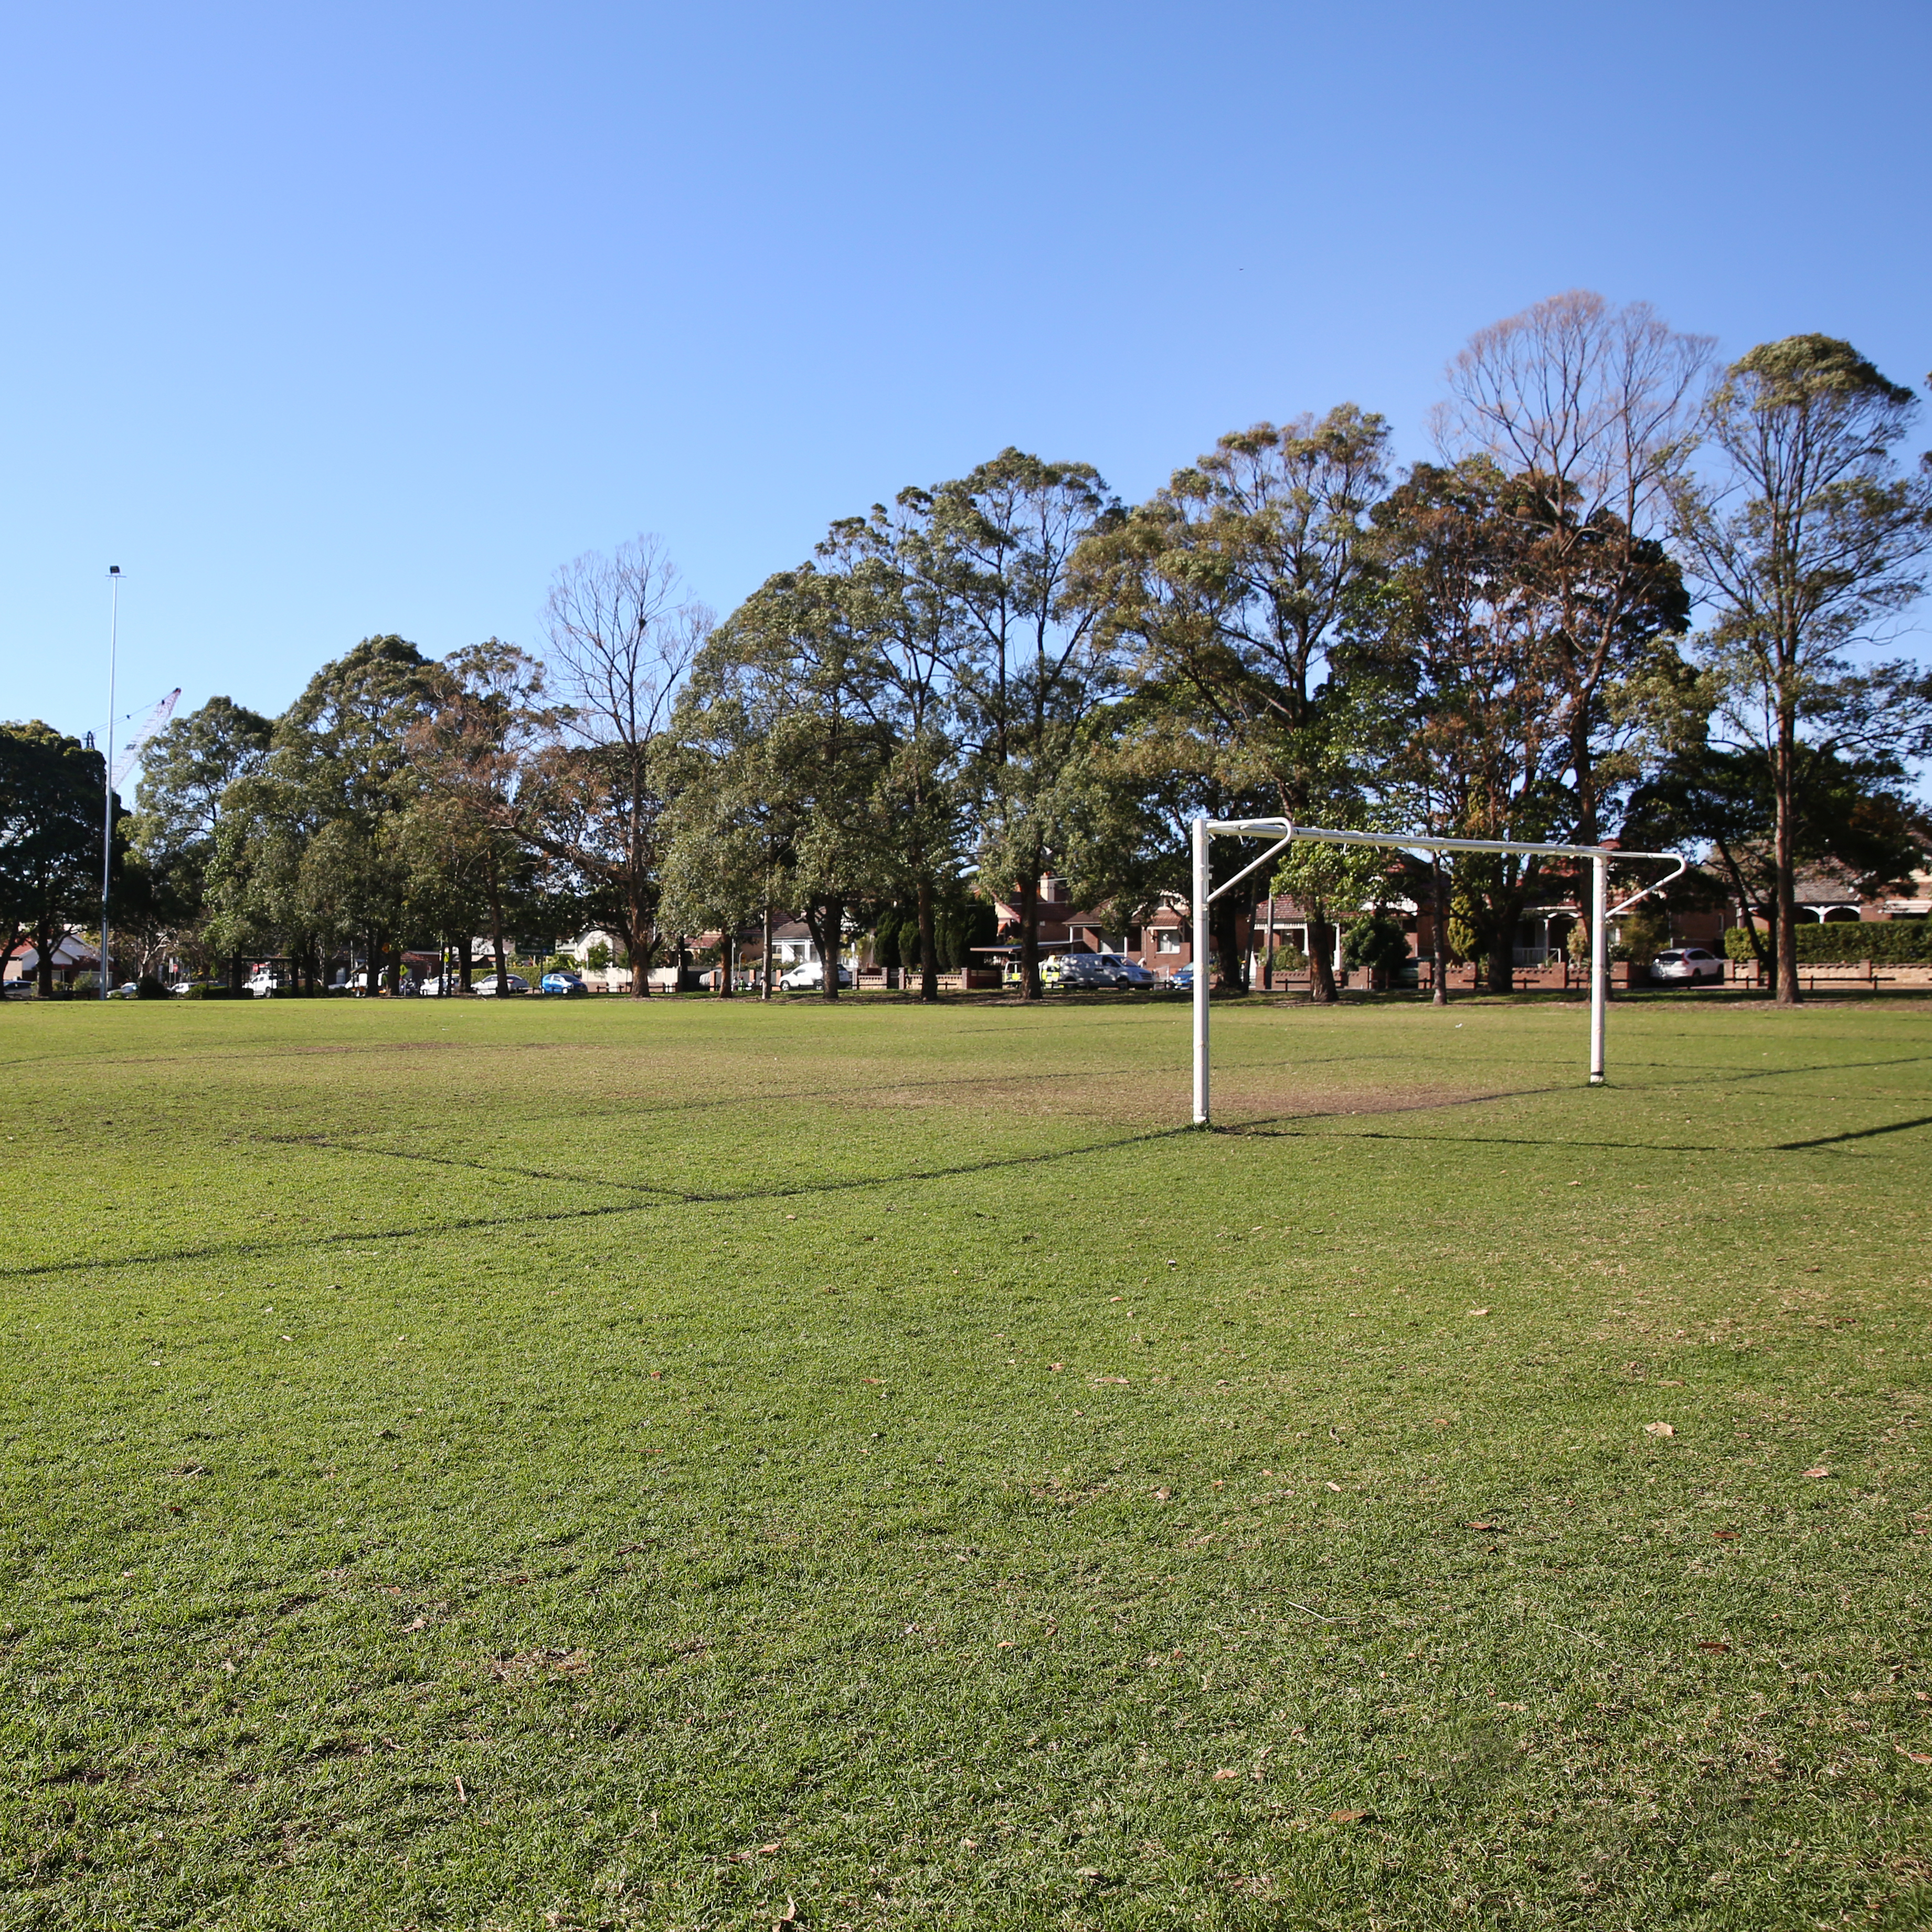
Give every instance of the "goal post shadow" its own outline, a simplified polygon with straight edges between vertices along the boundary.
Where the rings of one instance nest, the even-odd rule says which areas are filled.
[[[1193,1124],[1203,1128],[1210,1125],[1210,958],[1204,937],[1209,931],[1209,910],[1214,902],[1270,863],[1298,838],[1331,844],[1370,846],[1399,850],[1508,854],[1588,860],[1592,866],[1589,1062],[1588,1085],[1604,1084],[1609,959],[1605,930],[1606,922],[1684,874],[1690,861],[1681,854],[1522,841],[1488,840],[1358,832],[1296,824],[1285,817],[1220,821],[1203,816],[1192,820],[1192,1024]],[[1267,850],[1217,887],[1210,887],[1210,842],[1216,836],[1274,838]],[[1608,904],[1607,868],[1612,859],[1668,861],[1675,869],[1612,907]]]

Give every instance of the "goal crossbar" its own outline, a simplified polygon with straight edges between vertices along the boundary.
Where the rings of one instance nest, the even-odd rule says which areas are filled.
[[[1193,968],[1192,978],[1193,1032],[1193,1120],[1197,1126],[1210,1124],[1209,1036],[1210,962],[1206,940],[1212,904],[1273,861],[1296,839],[1414,851],[1485,853],[1572,858],[1589,862],[1592,869],[1589,1085],[1604,1084],[1609,961],[1605,922],[1683,874],[1690,861],[1678,854],[1535,842],[1436,837],[1418,834],[1364,832],[1297,824],[1285,818],[1222,820],[1200,817],[1192,822]],[[1218,887],[1210,887],[1209,843],[1216,836],[1274,838],[1268,849]],[[1607,872],[1612,860],[1670,862],[1673,870],[1612,906],[1608,903]]]

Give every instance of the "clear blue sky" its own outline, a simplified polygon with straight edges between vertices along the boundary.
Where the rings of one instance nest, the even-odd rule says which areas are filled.
[[[1676,326],[1717,334],[1726,352],[1800,329],[1848,336],[1896,379],[1918,384],[1932,362],[1925,118],[1932,11],[1924,0],[1694,0],[1583,9],[1515,4],[1197,4],[428,6],[9,8],[0,29],[0,716],[99,728],[110,562],[124,566],[122,710],[182,683],[187,707],[219,691],[272,712],[361,635],[395,630],[437,654],[492,632],[532,644],[550,574],[569,556],[655,530],[717,609],[808,551],[830,518],[964,469],[1006,444],[1094,461],[1124,496],[1142,495],[1227,429],[1351,399],[1388,413],[1412,458],[1444,362],[1472,328],[1571,286],[1653,301]]]

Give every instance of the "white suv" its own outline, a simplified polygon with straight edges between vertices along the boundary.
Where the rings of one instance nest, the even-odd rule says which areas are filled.
[[[1703,980],[1722,982],[1725,971],[1724,962],[1701,947],[1683,947],[1661,952],[1654,958],[1650,970],[1652,980],[1660,984],[1694,985]]]

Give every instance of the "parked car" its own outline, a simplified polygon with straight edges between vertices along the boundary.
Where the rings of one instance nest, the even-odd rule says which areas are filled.
[[[472,992],[478,997],[494,997],[498,994],[500,989],[497,976],[494,974],[473,983]],[[512,994],[527,993],[530,990],[530,982],[513,972],[503,976],[502,990]]]
[[[793,968],[782,976],[778,982],[781,990],[792,991],[822,990],[824,983],[823,962],[809,960]],[[851,970],[842,962],[838,968],[838,986],[842,989],[852,986],[854,982]]]
[[[1109,976],[1112,984],[1120,989],[1150,988],[1157,984],[1154,974],[1138,962],[1119,953],[1105,952],[1094,956]]]
[[[1070,952],[1054,955],[1042,962],[1041,975],[1042,986],[1070,990],[1110,988],[1120,983],[1114,962],[1108,955]]]
[[[544,974],[540,982],[540,991],[544,995],[586,995],[589,989],[583,979],[573,971],[556,971]]]
[[[1165,983],[1168,991],[1177,993],[1191,993],[1193,986],[1195,969],[1192,963],[1177,968]]]
[[[107,997],[112,999],[122,999],[134,1000],[139,997],[139,982],[130,981],[111,988]]]
[[[1671,949],[1658,954],[1651,963],[1650,976],[1654,982],[1670,985],[1694,985],[1704,980],[1721,982],[1725,976],[1725,962],[1703,949],[1696,947]]]
[[[255,998],[267,998],[287,989],[290,982],[289,975],[277,968],[264,968],[259,970],[244,982],[244,989]]]
[[[424,976],[416,988],[419,997],[439,997],[445,992],[442,976],[436,974],[428,974]],[[452,991],[455,990],[452,976]]]

